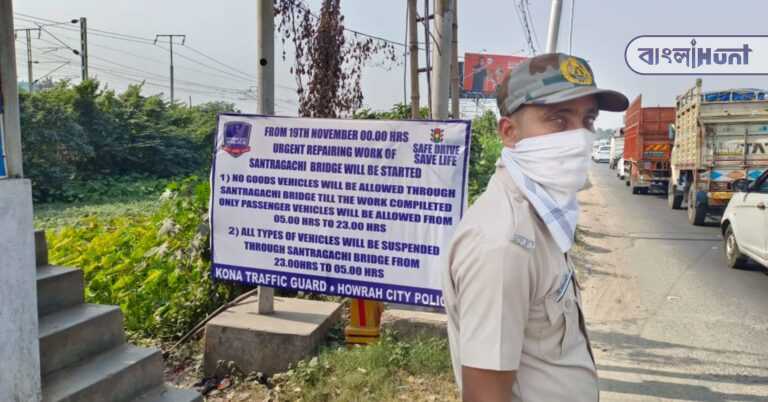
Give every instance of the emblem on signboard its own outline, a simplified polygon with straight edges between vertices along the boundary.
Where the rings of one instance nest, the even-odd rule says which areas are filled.
[[[443,142],[445,133],[445,130],[441,128],[433,128],[431,131],[431,136],[430,138],[432,142],[438,144]]]
[[[252,125],[246,122],[229,122],[224,124],[224,135],[222,149],[234,157],[238,157],[244,153],[249,152],[251,148],[249,147]]]

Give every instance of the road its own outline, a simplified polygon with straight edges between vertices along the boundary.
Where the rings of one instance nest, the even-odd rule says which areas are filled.
[[[594,187],[579,194],[582,207],[580,242],[576,260],[582,266],[585,312],[599,371],[602,401],[768,401],[768,276],[757,266],[749,270],[734,270],[727,268],[718,227],[714,221],[710,227],[694,227],[687,222],[686,212],[668,209],[665,197],[650,195],[633,195],[605,164],[592,166],[590,176]]]

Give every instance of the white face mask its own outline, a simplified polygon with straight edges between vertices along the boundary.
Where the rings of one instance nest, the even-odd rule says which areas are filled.
[[[566,252],[572,246],[579,213],[576,193],[587,185],[589,161],[593,134],[584,128],[528,138],[520,141],[512,148],[503,148],[501,157],[507,170],[519,189],[524,193],[545,223],[562,252]]]
[[[593,137],[593,133],[585,129],[577,129],[523,139],[512,148],[504,148],[505,156],[515,161],[523,174],[544,188],[552,197],[561,199],[573,196],[587,185],[589,163]]]

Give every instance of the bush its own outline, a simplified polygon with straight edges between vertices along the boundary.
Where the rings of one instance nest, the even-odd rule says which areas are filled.
[[[169,183],[158,212],[146,217],[119,217],[104,221],[93,217],[87,218],[75,225],[48,232],[50,259],[53,264],[83,268],[86,284],[85,293],[87,302],[120,305],[125,317],[125,328],[138,336],[168,339],[178,338],[207,314],[230,299],[235,291],[223,285],[213,283],[210,278],[210,263],[207,258],[209,247],[208,241],[207,210],[210,189],[206,181],[195,176],[180,182]]]
[[[142,96],[142,85],[132,85],[119,95],[113,90],[101,89],[97,81],[87,80],[74,86],[64,80],[40,92],[20,94],[22,141],[25,175],[33,181],[33,196],[36,202],[68,201],[83,198],[73,194],[72,183],[84,183],[106,177],[131,176],[166,178],[190,174],[210,164],[210,157],[217,113],[234,110],[234,104],[213,102],[190,107],[176,103],[172,104],[163,100],[160,95]]]

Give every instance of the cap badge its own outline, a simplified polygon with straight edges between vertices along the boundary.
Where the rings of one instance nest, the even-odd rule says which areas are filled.
[[[560,69],[561,73],[566,80],[577,85],[593,85],[593,78],[590,69],[582,62],[578,59],[573,57],[569,57],[560,63]]]

